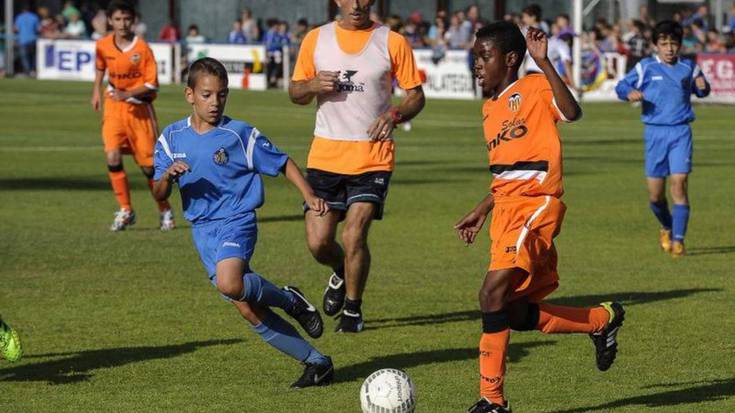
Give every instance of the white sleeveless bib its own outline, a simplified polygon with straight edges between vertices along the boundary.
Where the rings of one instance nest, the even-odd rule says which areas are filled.
[[[392,66],[388,46],[389,29],[381,25],[373,30],[365,46],[358,54],[348,54],[342,51],[337,41],[335,22],[320,27],[318,38],[314,53],[316,71],[340,71],[338,92],[317,96],[317,114],[314,135],[331,140],[370,141],[367,130],[378,117],[390,108],[392,83]]]

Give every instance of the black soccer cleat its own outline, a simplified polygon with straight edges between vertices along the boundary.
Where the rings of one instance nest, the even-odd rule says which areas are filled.
[[[486,398],[483,397],[477,402],[467,410],[467,413],[513,413],[508,402],[507,401],[505,406],[500,405],[496,403],[489,402]]]
[[[611,318],[607,325],[600,333],[590,334],[590,336],[596,349],[596,362],[597,368],[601,371],[607,371],[612,365],[616,357],[618,345],[617,340],[617,335],[623,323],[625,311],[622,305],[616,302],[607,302],[600,305],[610,312]]]
[[[323,309],[325,314],[329,316],[334,316],[341,310],[344,304],[346,293],[345,283],[344,279],[339,277],[335,272],[329,277],[328,285],[324,292],[323,299]]]
[[[334,367],[330,357],[326,356],[327,362],[326,364],[313,364],[305,363],[305,368],[301,377],[291,385],[291,388],[298,389],[314,386],[325,386],[332,383],[334,372]]]
[[[286,286],[282,289],[295,295],[296,301],[293,307],[290,311],[286,311],[288,315],[296,320],[310,337],[315,338],[319,338],[323,332],[323,322],[318,311],[305,297],[298,288],[290,286]]]
[[[339,321],[337,326],[334,332],[352,333],[356,333],[361,332],[364,328],[364,324],[362,314],[349,311],[345,309],[338,317]]]

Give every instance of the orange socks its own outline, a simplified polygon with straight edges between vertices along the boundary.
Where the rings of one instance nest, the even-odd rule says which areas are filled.
[[[168,201],[164,200],[165,201],[157,201],[159,212],[162,212],[171,209],[171,207]],[[150,189],[152,192],[153,188],[154,182],[152,178],[148,178],[147,182]]]
[[[606,325],[610,318],[610,314],[604,307],[583,308],[559,306],[543,303],[539,303],[539,309],[540,311],[537,329],[547,334],[558,333],[595,333],[601,331]]]
[[[505,362],[511,329],[507,328],[501,331],[493,333],[483,333],[481,338],[479,347],[480,351],[480,396],[484,397],[490,401],[502,405],[506,404],[503,395],[503,387],[505,372]]]
[[[114,193],[117,201],[122,209],[132,210],[131,204],[129,187],[127,177],[125,171],[121,169],[122,170],[108,172],[112,187]]]

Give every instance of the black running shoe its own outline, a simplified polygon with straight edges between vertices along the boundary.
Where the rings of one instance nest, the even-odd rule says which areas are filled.
[[[292,293],[296,298],[296,303],[290,311],[287,311],[287,314],[297,320],[298,322],[308,335],[313,338],[319,338],[323,332],[323,322],[318,311],[305,297],[298,288],[290,286],[285,286],[282,290]]]
[[[606,371],[611,367],[616,357],[618,344],[616,337],[623,323],[625,311],[622,305],[616,302],[608,302],[600,304],[610,313],[610,320],[607,325],[600,333],[589,334],[596,348],[596,362],[597,368],[601,371]]]
[[[323,309],[326,315],[333,316],[337,314],[342,308],[345,300],[346,292],[344,279],[339,277],[335,272],[329,277],[328,285],[324,292],[323,299]]]
[[[505,406],[490,402],[483,397],[481,399],[468,409],[467,413],[513,413],[508,402],[507,401]]]
[[[356,313],[345,309],[338,317],[339,321],[337,326],[334,332],[357,333],[362,331],[364,327],[364,324],[362,316],[360,313]]]
[[[305,363],[305,368],[301,377],[291,385],[291,388],[298,389],[314,386],[325,386],[332,383],[334,372],[334,367],[331,358],[327,356],[326,358],[328,362],[325,364],[313,364]]]

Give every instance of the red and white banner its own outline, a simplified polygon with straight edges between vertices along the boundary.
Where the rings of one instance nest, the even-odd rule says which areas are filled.
[[[711,86],[711,92],[709,97],[703,100],[707,101],[729,103],[735,103],[735,54],[697,54],[697,62]]]

